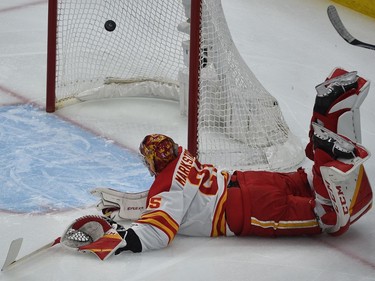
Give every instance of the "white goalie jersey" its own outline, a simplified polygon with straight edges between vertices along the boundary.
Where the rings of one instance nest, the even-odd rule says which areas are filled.
[[[174,238],[177,233],[184,235],[195,236],[217,236],[229,234],[224,214],[227,191],[228,173],[224,171],[218,172],[214,166],[210,165],[201,164],[186,150],[179,146],[179,156],[165,168],[160,174],[156,176],[155,180],[149,191],[147,202],[148,202],[147,208],[140,218],[130,226],[138,236],[142,245],[142,251],[166,247]]]

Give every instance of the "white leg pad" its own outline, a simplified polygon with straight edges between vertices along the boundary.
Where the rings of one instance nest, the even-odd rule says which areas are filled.
[[[327,166],[321,166],[320,168],[322,176],[333,206],[337,216],[337,224],[328,232],[335,232],[360,216],[367,211],[372,202],[372,200],[367,203],[360,211],[353,212],[354,209],[357,203],[357,198],[362,186],[362,178],[365,172],[364,169],[363,164],[370,156],[369,152],[364,158],[356,157],[354,159],[335,161],[327,163]],[[330,167],[330,163],[335,164]],[[348,165],[352,168],[347,169]],[[361,148],[367,152],[362,146]],[[340,163],[344,164],[341,167]]]
[[[337,133],[344,136],[348,137],[352,141],[361,143],[361,135],[360,112],[360,107],[363,102],[367,96],[370,86],[370,81],[367,81],[363,87],[360,90],[358,95],[354,95],[334,105],[331,109],[329,113],[332,113],[339,110],[343,108],[351,108],[351,110],[342,114],[338,119],[337,129]]]

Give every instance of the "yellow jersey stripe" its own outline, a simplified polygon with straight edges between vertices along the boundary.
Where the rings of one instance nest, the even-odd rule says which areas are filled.
[[[159,216],[166,220],[171,227],[177,231],[178,231],[179,226],[171,216],[166,213],[162,211],[155,211],[157,212],[153,212],[145,214],[141,216],[141,219],[146,218],[154,218],[158,216]]]
[[[226,231],[226,222],[224,212],[224,205],[226,201],[227,197],[227,193],[226,188],[223,194],[221,198],[220,198],[216,208],[213,220],[211,236],[214,237],[221,235],[225,235]]]
[[[169,240],[168,243],[170,243],[173,239],[177,232],[179,227],[177,223],[166,213],[162,211],[155,211],[157,212],[153,212],[146,214],[142,215],[140,219],[136,222],[141,223],[149,224],[155,227],[156,227],[162,231],[167,235]]]
[[[173,231],[165,225],[159,221],[155,219],[142,219],[138,221],[140,223],[144,223],[152,225],[163,231],[168,237],[168,243],[170,243],[173,239],[175,235],[175,232]]]

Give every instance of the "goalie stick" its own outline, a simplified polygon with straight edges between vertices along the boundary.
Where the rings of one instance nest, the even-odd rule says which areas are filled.
[[[375,45],[363,42],[353,37],[348,31],[343,24],[335,7],[336,6],[330,5],[327,9],[327,13],[330,20],[333,26],[341,37],[350,44],[356,46],[365,48],[373,50],[375,50]]]
[[[23,262],[29,260],[33,258],[37,255],[54,246],[60,243],[60,236],[53,241],[24,256],[17,260],[16,259],[21,248],[23,240],[23,238],[19,238],[12,241],[10,245],[6,259],[2,267],[1,271],[6,271]]]

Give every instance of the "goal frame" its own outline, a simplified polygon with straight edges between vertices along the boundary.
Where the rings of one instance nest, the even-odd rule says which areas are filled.
[[[189,79],[189,92],[188,123],[187,142],[189,151],[195,156],[197,155],[197,143],[198,133],[197,129],[198,119],[197,117],[198,113],[199,69],[199,63],[200,59],[199,48],[199,30],[201,22],[200,11],[201,13],[201,0],[191,0],[191,20],[190,46]],[[56,108],[56,96],[55,92],[56,82],[56,54],[57,34],[58,6],[57,4],[58,0],[48,0],[48,15],[47,66],[46,100],[46,112],[51,113],[55,112]],[[192,36],[192,34],[197,34],[197,36]]]
[[[189,96],[188,119],[188,150],[193,154],[191,155],[197,156],[198,146],[197,148],[198,132],[198,106],[199,98],[198,100],[199,82],[199,69],[200,55],[198,51],[200,46],[199,30],[201,23],[201,16],[200,18],[201,10],[201,0],[191,0],[191,21],[190,26],[191,30],[190,35],[190,50],[189,73]],[[197,34],[197,36],[192,36],[192,34]]]
[[[188,19],[190,33],[183,31],[189,36],[189,43],[182,47],[185,53],[183,59],[185,66],[188,66],[186,80],[183,80],[182,85],[180,80],[175,83],[176,87],[184,88],[183,101],[180,106],[188,103],[188,107],[183,110],[185,115],[187,111],[187,148],[196,157],[204,159],[210,153],[215,155],[213,159],[203,160],[212,163],[220,162],[221,155],[220,151],[226,151],[226,154],[235,153],[228,168],[237,165],[237,157],[241,157],[240,161],[251,161],[243,167],[250,168],[256,162],[249,158],[258,159],[260,154],[265,164],[255,164],[254,168],[259,169],[288,170],[295,167],[301,163],[303,159],[300,152],[303,150],[300,143],[290,131],[282,115],[277,102],[264,88],[243,60],[231,38],[230,32],[225,20],[221,4],[221,0],[216,0],[210,3],[215,11],[216,6],[224,18],[221,24],[214,20],[216,26],[221,27],[220,32],[224,32],[224,38],[218,37],[220,39],[210,39],[210,45],[207,45],[208,38],[206,34],[201,33],[203,28],[207,28],[207,16],[207,6],[209,1],[201,0],[191,0],[190,9],[191,13]],[[48,22],[47,63],[46,104],[46,112],[50,113],[55,112],[60,105],[67,105],[72,102],[70,96],[60,95],[60,90],[64,88],[68,83],[64,84],[67,80],[63,80],[62,88],[60,82],[60,56],[60,49],[57,49],[61,39],[58,35],[60,31],[61,26],[59,25],[60,9],[61,0],[48,0]],[[237,100],[244,101],[244,105],[237,112],[238,104],[226,97],[222,99],[223,103],[219,103],[219,107],[211,108],[207,108],[207,99],[202,101],[202,84],[207,83],[211,77],[210,68],[202,65],[206,56],[205,51],[217,54],[222,51],[213,47],[218,42],[214,40],[227,40],[228,44],[228,48],[231,47],[230,59],[223,55],[223,60],[219,62],[212,62],[211,65],[216,63],[215,67],[222,67],[223,71],[230,71],[236,59],[240,60],[235,70],[241,71],[244,69],[250,73],[244,74],[234,71],[229,74],[220,74],[225,80],[237,81],[237,75],[241,75],[239,89],[235,88],[231,88],[231,94],[235,92]],[[254,122],[251,116],[245,116],[245,120],[241,115],[245,110],[250,110],[250,106],[251,99],[257,100],[261,104],[259,112],[265,107],[264,113],[270,113],[271,119],[263,119],[272,121],[266,124],[267,128],[263,127],[263,122],[256,123],[258,111],[254,112]],[[224,108],[226,116],[218,121],[205,116],[204,122],[210,123],[215,122],[214,126],[224,126],[216,131],[209,131],[202,133],[202,115],[207,110],[209,115],[214,110],[214,114],[208,116],[220,116],[222,115],[213,115],[221,110],[220,106]],[[210,141],[223,131],[226,138],[224,146],[213,144],[213,150],[207,153],[212,147],[202,146],[202,136],[206,137],[205,133],[210,134]],[[125,84],[133,82],[140,82],[153,81],[151,77],[145,75],[145,80],[140,80],[135,76],[124,76],[123,82],[117,82]],[[259,134],[254,134],[254,139],[259,136],[260,143],[254,143],[253,139],[248,136],[254,133],[249,124],[256,124],[257,128],[262,128]],[[274,132],[284,130],[281,134],[287,132],[283,137],[284,141],[275,142],[272,140],[279,140],[279,136]],[[252,90],[256,91],[256,98],[251,94],[244,99],[240,94],[246,94]],[[79,101],[84,100],[81,95],[77,96],[77,91],[71,97]],[[290,151],[293,153],[292,160],[283,160]],[[167,84],[170,76],[163,76],[166,80],[154,81]],[[228,143],[233,140],[237,142],[234,148]],[[223,85],[219,98],[225,93]],[[105,70],[108,75],[106,78],[110,78],[111,71]],[[268,130],[269,127],[273,127],[272,136]],[[278,127],[279,122],[283,122],[282,129]],[[215,81],[208,86],[215,86],[217,82]],[[298,145],[296,149],[289,149],[294,145]],[[91,91],[83,89],[84,94]],[[107,87],[107,81],[105,81],[103,86]],[[242,81],[250,81],[250,85]],[[110,92],[113,88],[105,88]],[[176,100],[176,95],[170,98]],[[242,128],[243,123],[249,123]],[[214,106],[215,102],[208,101]],[[68,93],[71,89],[67,86]],[[266,96],[260,96],[265,92]],[[175,40],[172,42],[179,42],[179,40]],[[215,28],[214,32],[219,32]],[[234,131],[238,129],[244,131]],[[288,161],[288,165],[283,163]],[[227,50],[223,48],[224,52]],[[160,34],[155,32],[156,35]]]
[[[56,60],[57,28],[57,0],[48,0],[48,20],[47,43],[47,75],[46,80],[47,78],[46,89],[46,112],[50,113],[55,112],[56,108],[55,104],[56,102],[55,88],[56,84]]]

